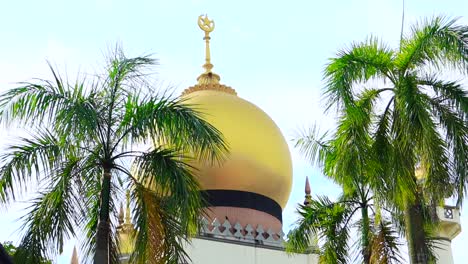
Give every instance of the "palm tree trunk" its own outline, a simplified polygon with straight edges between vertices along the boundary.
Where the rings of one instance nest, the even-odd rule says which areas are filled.
[[[103,179],[101,193],[101,198],[99,219],[98,228],[96,236],[96,250],[94,260],[94,264],[109,264],[109,254],[110,232],[110,222],[109,218],[110,204],[111,178],[110,169],[104,169]]]
[[[410,259],[410,264],[425,264],[429,263],[429,252],[427,252],[426,243],[426,234],[424,228],[424,222],[421,201],[418,193],[414,201],[406,201],[405,210],[405,224],[408,247],[408,251]]]
[[[363,263],[368,264],[370,263],[370,259],[369,240],[370,224],[368,212],[368,208],[367,204],[363,204],[361,209],[362,219],[362,231],[361,235],[362,251]]]

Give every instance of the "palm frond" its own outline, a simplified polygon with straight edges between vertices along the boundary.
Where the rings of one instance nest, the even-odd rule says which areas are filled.
[[[393,167],[392,156],[395,152],[393,149],[391,130],[392,112],[392,105],[394,101],[392,98],[387,104],[382,114],[376,116],[377,121],[375,126],[375,132],[371,135],[372,139],[371,148],[371,156],[375,159],[375,163],[372,163],[374,172],[369,175],[369,186],[374,190],[377,197],[388,195],[392,189],[387,187],[393,186],[392,182],[394,181],[395,177],[393,173]],[[379,200],[385,201],[385,197],[381,197]]]
[[[171,197],[171,201],[174,201],[173,208],[176,215],[187,228],[197,222],[203,202],[199,189],[200,188],[197,180],[193,174],[197,170],[184,161],[184,157],[180,152],[169,149],[156,148],[136,158],[133,165],[133,173],[139,182],[150,188],[162,197]]]
[[[79,224],[79,220],[77,212],[83,212],[80,209],[80,204],[75,186],[76,176],[76,170],[78,169],[79,159],[70,156],[69,159],[52,177],[51,185],[46,191],[41,193],[40,197],[34,200],[27,215],[23,217],[25,222],[24,226],[25,232],[18,251],[15,255],[15,260],[19,263],[39,263],[53,255],[63,252],[63,247],[66,240],[75,235],[75,229]]]
[[[458,113],[466,121],[468,117],[468,93],[461,83],[456,81],[444,81],[439,79],[437,75],[431,75],[427,74],[419,79],[419,84],[421,85],[430,87],[436,94],[440,103],[443,103]]]
[[[402,244],[399,240],[398,234],[392,226],[392,222],[385,220],[381,220],[375,227],[373,231],[373,235],[371,236],[370,249],[370,264],[382,264],[403,263],[403,259],[399,248]]]
[[[348,107],[341,116],[339,121],[337,130],[330,143],[331,147],[324,163],[324,174],[330,177],[341,185],[346,190],[353,190],[357,181],[362,182],[359,178],[365,177],[364,170],[367,162],[371,159],[370,154],[370,150],[371,139],[369,135],[372,113],[367,110],[367,106],[359,101],[354,107]]]
[[[437,100],[431,98],[427,98],[428,102],[433,109],[435,115],[439,117],[439,124],[441,124],[445,132],[445,136],[444,140],[447,144],[448,152],[452,154],[449,157],[449,163],[446,168],[447,172],[451,174],[451,180],[455,183],[458,188],[456,195],[458,199],[458,204],[461,205],[466,190],[468,158],[468,125],[462,118],[447,105]]]
[[[328,131],[321,134],[317,125],[313,125],[309,130],[303,130],[298,132],[293,140],[295,143],[295,147],[299,148],[299,150],[305,158],[309,160],[313,164],[321,166],[326,154],[329,152],[327,143]]]
[[[96,86],[101,86],[103,102],[103,116],[109,123],[112,118],[115,124],[108,123],[106,130],[108,131],[121,121],[122,115],[126,106],[126,100],[128,96],[140,93],[140,91],[150,87],[145,78],[148,74],[144,72],[156,64],[156,60],[152,58],[148,55],[130,58],[126,57],[121,48],[117,46],[109,58],[108,64],[106,67],[104,76]],[[110,133],[106,135],[109,137]]]
[[[441,137],[436,124],[433,120],[430,101],[429,97],[422,93],[413,86],[411,81],[411,84],[404,87],[402,95],[398,95],[401,102],[405,108],[405,116],[403,122],[405,121],[406,133],[399,136],[403,138],[405,143],[410,147],[414,146],[414,151],[417,156],[417,161],[419,164],[422,172],[424,172],[425,186],[429,192],[440,196],[435,200],[441,200],[450,195],[451,191],[449,188],[451,181],[447,147],[445,142]],[[415,162],[414,168],[418,165]]]
[[[130,143],[137,141],[146,141],[150,134],[154,143],[163,147],[167,145],[172,148],[184,150],[184,152],[189,153],[201,160],[211,162],[213,161],[218,162],[222,161],[228,149],[221,134],[217,129],[202,118],[202,114],[198,110],[194,110],[195,107],[184,103],[184,100],[153,96],[141,99],[137,97],[129,98],[126,104],[125,116],[119,128],[122,133],[122,137]]]
[[[434,66],[439,69],[442,67],[448,67],[459,70],[464,73],[467,73],[468,53],[468,26],[461,26],[456,24],[457,19],[448,19],[441,16],[426,20],[419,24],[413,26],[409,35],[404,37],[401,43],[401,49],[395,60],[396,65],[403,74],[408,70],[412,70],[416,68],[423,68],[426,66]]]
[[[320,224],[319,223],[319,213],[309,207],[300,205],[297,211],[300,217],[296,224],[296,227],[289,231],[287,236],[286,247],[286,251],[290,253],[305,252],[312,247],[312,245],[316,244],[317,235],[319,231]]]
[[[187,243],[186,230],[183,225],[179,220],[173,209],[173,202],[168,201],[173,197],[162,197],[156,193],[139,184],[133,184],[132,202],[134,200],[135,207],[133,211],[135,222],[135,236],[134,241],[138,241],[135,245],[135,249],[131,256],[131,263],[154,263],[154,264],[187,262],[189,258],[183,247],[183,243]]]
[[[37,134],[32,136],[32,138],[24,138],[20,139],[20,143],[8,147],[6,153],[0,157],[1,162],[0,175],[0,201],[4,203],[15,199],[15,193],[21,193],[24,186],[31,181],[33,177],[39,178],[42,171],[50,172],[58,166],[62,160],[63,156],[63,145],[49,130],[39,130]]]
[[[125,55],[121,47],[117,46],[111,53],[111,56],[109,56],[108,63],[106,67],[104,86],[110,96],[108,97],[109,99],[120,94],[127,94],[136,92],[142,88],[137,86],[146,84],[144,77],[148,75],[148,73],[144,72],[157,64],[157,60],[153,59],[150,55],[147,55],[129,58]]]
[[[349,231],[350,227],[347,223],[349,218],[347,214],[350,213],[344,208],[334,206],[332,213],[334,220],[330,221],[327,225],[326,230],[321,236],[325,241],[321,248],[321,252],[319,258],[319,263],[330,263],[343,264],[347,263],[348,259],[349,246],[348,245],[349,235]]]
[[[338,53],[336,58],[333,58],[326,66],[324,75],[327,83],[324,93],[328,100],[327,110],[334,104],[338,106],[342,104],[346,106],[354,104],[353,84],[362,83],[374,78],[386,79],[393,78],[391,75],[391,70],[393,67],[393,59],[394,55],[392,51],[383,45],[375,38],[370,38],[366,41],[358,44],[353,44],[349,50],[343,50]]]
[[[54,77],[54,81],[42,80],[41,78],[38,83],[23,83],[23,86],[16,88],[10,90],[0,96],[0,121],[10,123],[14,120],[19,121],[23,124],[29,124],[41,126],[46,122],[56,127],[57,134],[68,136],[72,135],[76,138],[83,134],[83,131],[94,131],[98,125],[95,107],[95,93],[90,93],[84,89],[86,83],[84,79],[72,85],[65,83],[55,69],[49,64],[51,72]],[[91,138],[88,135],[87,139]]]
[[[300,205],[298,211],[300,217],[295,228],[288,233],[288,239],[286,243],[286,250],[291,253],[309,251],[317,238],[324,241],[323,245],[319,247],[320,263],[346,263],[348,256],[348,242],[350,225],[349,221],[352,211],[342,203],[336,203],[331,201],[326,197],[319,197],[316,199],[312,199],[310,204],[307,206]]]

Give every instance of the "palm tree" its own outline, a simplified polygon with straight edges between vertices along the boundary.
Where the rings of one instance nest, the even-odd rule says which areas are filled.
[[[193,157],[212,162],[221,161],[227,148],[219,131],[202,119],[199,114],[181,100],[158,94],[148,87],[148,69],[156,63],[150,56],[127,58],[119,48],[110,57],[103,75],[70,83],[62,79],[51,66],[53,80],[39,80],[8,91],[0,96],[1,121],[7,125],[18,124],[29,132],[32,136],[20,139],[18,143],[9,147],[1,159],[0,178],[0,198],[2,203],[7,203],[23,192],[28,184],[39,185],[39,196],[33,200],[28,214],[24,216],[24,233],[15,259],[20,263],[37,263],[41,259],[62,252],[65,240],[79,234],[85,234],[83,245],[88,255],[94,255],[94,263],[118,263],[118,240],[113,223],[117,214],[116,201],[121,195],[123,189],[131,190],[136,240],[135,250],[132,256],[132,263],[175,263],[188,258],[181,245],[192,234],[203,202],[199,194],[199,186],[194,176],[195,169],[187,163]],[[140,150],[131,146],[152,143],[155,147]]]
[[[300,218],[297,227],[290,232],[288,243],[289,248],[294,251],[307,249],[313,234],[318,234],[320,239],[324,241],[320,251],[321,263],[347,263],[349,247],[349,230],[353,227],[358,227],[360,238],[359,246],[361,255],[362,263],[396,263],[400,262],[396,231],[399,226],[391,226],[386,216],[381,213],[381,202],[375,198],[371,190],[371,178],[375,176],[375,156],[372,150],[373,141],[368,132],[372,117],[369,113],[372,106],[369,94],[365,93],[356,102],[356,106],[347,108],[346,114],[342,114],[336,132],[328,139],[328,133],[319,136],[317,126],[303,133],[296,139],[296,145],[300,150],[312,163],[316,163],[321,167],[324,174],[342,187],[344,194],[335,202],[331,202],[327,197],[320,197],[316,200],[311,200],[307,206],[300,206],[299,211]]]
[[[468,101],[467,94],[460,81],[447,81],[442,78],[443,70],[464,74],[468,73],[468,26],[456,25],[457,21],[437,17],[414,26],[409,34],[402,37],[399,49],[393,50],[382,44],[375,38],[371,38],[361,43],[353,44],[349,49],[340,51],[336,57],[331,59],[325,70],[325,76],[327,81],[325,94],[329,101],[328,109],[334,105],[342,113],[349,116],[350,123],[359,122],[360,115],[355,112],[359,101],[367,96],[369,104],[369,124],[363,122],[361,130],[349,130],[349,139],[370,135],[373,141],[372,152],[376,156],[375,173],[368,180],[379,200],[385,201],[396,210],[404,212],[406,234],[411,263],[429,263],[431,253],[428,245],[430,238],[425,227],[429,227],[432,219],[425,208],[426,204],[437,204],[447,197],[453,195],[457,198],[460,206],[466,191],[468,158]],[[420,170],[422,176],[417,179],[415,172],[416,168]],[[359,167],[349,163],[347,168],[353,170]],[[355,151],[360,152],[360,147],[356,146]],[[344,162],[337,158],[336,162]],[[378,104],[378,100],[385,102]]]

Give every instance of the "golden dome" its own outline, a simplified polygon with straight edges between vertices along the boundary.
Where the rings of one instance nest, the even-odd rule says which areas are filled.
[[[254,193],[263,195],[275,201],[284,209],[290,193],[292,181],[292,167],[290,153],[286,142],[280,130],[269,116],[255,105],[229,92],[206,88],[191,92],[187,90],[183,97],[186,99],[185,103],[202,113],[202,117],[218,129],[223,135],[230,149],[229,157],[221,167],[201,168],[202,173],[199,180],[203,190],[234,190]]]

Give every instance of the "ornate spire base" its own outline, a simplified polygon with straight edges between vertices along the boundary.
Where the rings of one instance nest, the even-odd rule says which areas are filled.
[[[237,95],[236,91],[232,88],[228,86],[222,84],[216,83],[218,84],[209,83],[211,84],[198,84],[194,86],[192,86],[186,89],[182,92],[182,96],[194,92],[206,90],[211,90],[225,92],[229,94],[236,95]]]

